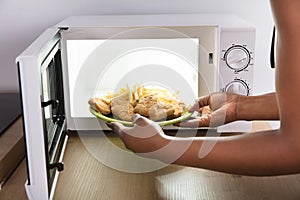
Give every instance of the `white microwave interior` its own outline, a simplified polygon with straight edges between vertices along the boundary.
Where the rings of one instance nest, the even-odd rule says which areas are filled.
[[[201,27],[151,28],[146,28],[130,28],[126,29],[108,28],[84,29],[77,28],[69,30],[63,30],[61,34],[63,39],[63,62],[65,73],[64,81],[65,91],[65,96],[69,105],[66,106],[67,117],[69,118],[68,124],[69,129],[98,129],[100,126],[91,125],[91,121],[95,118],[90,112],[88,108],[88,99],[95,97],[102,97],[106,95],[110,92],[117,93],[121,89],[127,87],[131,89],[135,88],[139,86],[164,88],[177,95],[179,99],[187,105],[191,105],[199,95],[200,87],[211,84],[199,79],[206,76],[200,73],[205,72],[202,68],[215,69],[213,58],[208,56],[216,54],[216,27]],[[212,80],[209,76],[207,80]]]
[[[179,38],[175,39],[134,39],[112,40],[67,40],[67,51],[69,75],[71,117],[89,117],[90,113],[86,106],[81,106],[87,104],[89,98],[94,97],[101,97],[112,91],[116,92],[127,85],[131,88],[137,85],[148,85],[166,88],[175,94],[178,90],[179,97],[185,102],[190,103],[191,99],[196,97],[198,90],[198,39],[192,38],[190,39]]]

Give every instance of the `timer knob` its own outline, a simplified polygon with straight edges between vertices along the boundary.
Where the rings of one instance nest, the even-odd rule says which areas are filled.
[[[235,80],[231,82],[225,87],[225,91],[228,92],[234,93],[247,96],[249,95],[249,88],[247,84],[247,83],[242,80],[238,79],[235,79]]]
[[[224,59],[228,67],[236,71],[241,71],[248,67],[249,64],[251,59],[250,53],[244,46],[238,45],[234,45],[227,50],[224,55]]]

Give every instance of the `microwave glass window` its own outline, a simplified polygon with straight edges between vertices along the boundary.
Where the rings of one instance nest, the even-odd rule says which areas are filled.
[[[46,160],[48,168],[48,185],[50,189],[53,183],[56,171],[61,169],[61,165],[58,161],[62,148],[65,137],[65,120],[64,107],[63,88],[62,75],[61,60],[60,51],[58,50],[55,54],[53,58],[46,59],[42,66],[41,71],[41,81],[42,85],[41,96],[43,116],[44,131],[46,151]],[[57,168],[60,167],[60,169]]]
[[[50,145],[52,141],[54,136],[54,132],[50,130],[54,128],[54,124],[52,120],[53,112],[53,106],[51,102],[52,100],[56,99],[54,95],[55,94],[54,87],[55,82],[54,63],[55,62],[51,61],[47,68],[46,68],[42,74],[42,102],[46,103],[47,101],[49,105],[48,105],[44,107],[43,105],[44,121],[44,125],[48,135],[48,150],[50,150]]]
[[[128,86],[131,88],[142,85],[149,86],[149,85],[162,87],[179,94],[179,98],[187,104],[192,104],[198,95],[198,73],[199,51],[199,38],[169,38],[167,39],[121,39],[99,40],[66,40],[67,51],[68,81],[70,94],[70,109],[72,117],[90,117],[87,103],[89,98],[94,97],[101,97],[112,91],[117,92],[122,88]]]

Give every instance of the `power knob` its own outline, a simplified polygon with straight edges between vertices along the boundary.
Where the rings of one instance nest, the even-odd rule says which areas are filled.
[[[235,80],[231,82],[225,87],[225,91],[227,92],[234,93],[247,96],[249,95],[249,88],[246,82],[244,81],[239,79],[235,79]]]
[[[231,47],[225,52],[224,57],[224,61],[225,61],[227,66],[237,72],[241,71],[247,68],[250,62],[251,58],[250,53],[244,46],[238,45],[234,45]]]

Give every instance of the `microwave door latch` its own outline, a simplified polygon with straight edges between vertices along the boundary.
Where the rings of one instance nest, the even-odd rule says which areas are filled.
[[[44,108],[50,105],[52,105],[53,108],[57,108],[57,107],[59,103],[59,101],[57,100],[48,100],[50,101],[42,102],[41,103],[42,108]]]
[[[52,109],[52,112],[54,112],[52,115],[52,119],[54,123],[58,121],[60,121],[59,110],[58,111],[59,107],[59,100],[52,100],[54,99],[44,102],[41,102],[42,109],[43,108],[44,108],[50,105],[51,105]]]
[[[55,163],[49,164],[49,169],[57,168],[57,169],[59,172],[64,170],[64,164],[62,162],[59,162]]]

